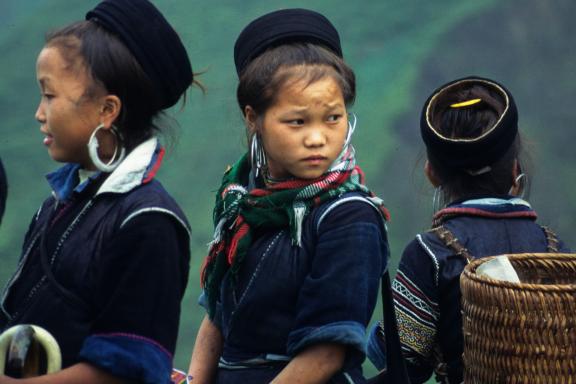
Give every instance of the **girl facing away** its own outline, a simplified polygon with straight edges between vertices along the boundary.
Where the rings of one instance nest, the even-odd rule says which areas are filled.
[[[24,241],[23,252],[16,272],[1,295],[0,330],[19,324],[35,324],[48,330],[60,345],[64,369],[56,373],[20,380],[0,375],[0,383],[169,383],[177,335],[181,301],[187,282],[189,262],[189,229],[186,218],[177,204],[154,177],[160,165],[164,151],[158,142],[155,120],[163,110],[175,104],[193,81],[192,69],[185,49],[176,33],[156,8],[146,0],[105,0],[88,12],[85,19],[49,34],[37,61],[37,76],[42,98],[35,114],[50,157],[66,165],[46,177],[53,192],[34,216]]]
[[[189,370],[193,383],[365,383],[360,365],[365,357],[365,330],[376,303],[379,280],[386,266],[388,251],[382,203],[363,184],[361,170],[357,167],[350,140],[355,124],[349,120],[348,110],[355,98],[355,75],[343,60],[338,32],[324,16],[305,9],[287,9],[267,14],[251,22],[240,34],[235,45],[235,61],[239,78],[237,100],[245,121],[251,150],[226,171],[216,198],[214,213],[215,233],[202,273],[203,294],[199,300],[208,312],[198,332]]]
[[[438,382],[459,384],[463,379],[463,343],[459,277],[469,259],[493,255],[532,252],[564,252],[568,251],[551,230],[536,223],[537,214],[522,197],[526,191],[528,176],[522,162],[522,149],[518,126],[518,114],[512,94],[502,85],[492,80],[478,77],[469,77],[450,82],[435,90],[424,105],[421,117],[421,134],[427,150],[425,174],[435,189],[434,205],[442,207],[433,216],[432,229],[418,235],[404,250],[393,286],[394,300],[400,338],[411,383],[425,383],[435,371]],[[377,367],[383,368],[385,355],[382,328],[377,325],[370,334],[369,355]]]

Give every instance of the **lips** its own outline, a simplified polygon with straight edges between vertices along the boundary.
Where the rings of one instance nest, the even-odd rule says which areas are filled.
[[[51,145],[53,142],[53,136],[45,133],[46,136],[44,137],[43,142],[44,145],[47,146]]]
[[[313,165],[322,163],[323,162],[326,160],[326,157],[318,155],[313,155],[315,156],[310,156],[302,160],[308,164],[313,164]]]

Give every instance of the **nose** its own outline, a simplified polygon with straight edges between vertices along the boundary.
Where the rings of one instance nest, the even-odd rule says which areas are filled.
[[[35,118],[39,123],[43,124],[46,122],[46,118],[44,109],[42,103],[43,102],[40,102],[37,109],[35,113]]]
[[[322,129],[320,128],[315,127],[311,127],[306,136],[304,141],[304,145],[308,147],[321,147],[325,145],[326,143],[326,137]]]

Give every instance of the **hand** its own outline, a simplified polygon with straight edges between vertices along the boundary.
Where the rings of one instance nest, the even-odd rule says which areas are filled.
[[[340,344],[330,343],[321,343],[309,347],[298,353],[270,384],[319,384],[328,382],[343,366],[346,354],[346,346]]]
[[[4,375],[0,375],[0,384],[13,384],[17,383],[17,380]]]
[[[103,383],[110,384],[127,384],[125,380],[115,377],[87,363],[79,363],[55,373],[22,379],[14,379],[4,375],[0,376],[0,384],[75,384],[79,383],[88,384],[99,384]]]

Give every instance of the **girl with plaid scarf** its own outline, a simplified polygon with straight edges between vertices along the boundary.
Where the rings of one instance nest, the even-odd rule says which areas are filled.
[[[355,95],[355,75],[342,59],[338,33],[327,19],[318,13],[301,9],[288,9],[267,14],[249,24],[240,35],[235,45],[235,60],[240,80],[237,95],[247,128],[251,150],[226,172],[216,198],[214,213],[215,233],[202,272],[203,295],[199,301],[208,311],[198,333],[189,371],[193,383],[364,383],[361,366],[365,356],[365,330],[377,300],[379,280],[386,266],[388,251],[384,222],[387,215],[381,200],[374,196],[363,183],[363,173],[356,164],[350,140],[355,126],[355,118],[349,120],[347,108],[353,103]]]

